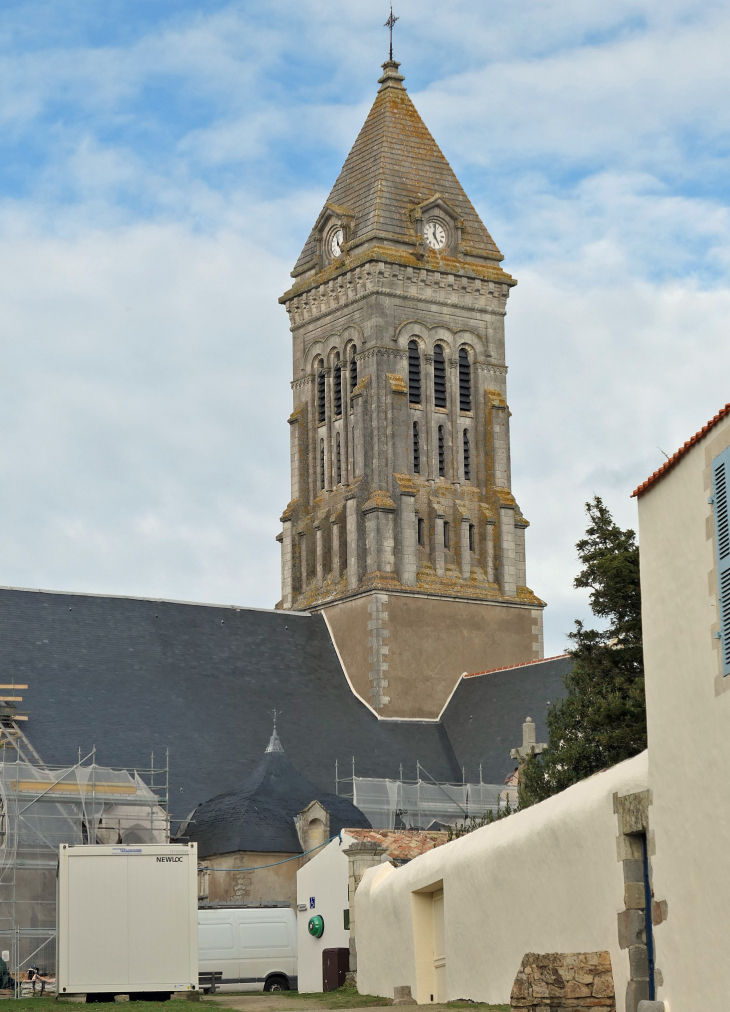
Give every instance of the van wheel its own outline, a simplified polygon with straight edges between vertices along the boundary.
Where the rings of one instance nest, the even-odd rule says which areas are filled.
[[[278,992],[290,990],[288,978],[281,976],[272,976],[266,980],[264,987],[264,992]]]

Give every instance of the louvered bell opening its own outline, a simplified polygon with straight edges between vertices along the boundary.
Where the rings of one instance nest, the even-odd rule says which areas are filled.
[[[413,404],[421,404],[421,366],[419,346],[416,341],[410,341],[408,347],[409,381],[409,402]]]
[[[470,443],[468,430],[463,430],[463,452],[464,474],[464,478],[467,482],[471,479],[470,462]]]
[[[336,435],[336,468],[337,484],[342,484],[341,448],[341,439],[339,431]]]
[[[439,474],[440,477],[445,476],[445,442],[444,427],[439,425],[438,430],[438,452]]]
[[[342,413],[342,371],[339,363],[334,370],[334,406],[335,416],[339,417]]]
[[[357,352],[356,347],[353,347],[351,352],[350,367],[350,390],[353,391],[357,385],[358,381],[358,368],[355,356]]]
[[[459,353],[459,377],[460,411],[472,411],[471,398],[471,367],[466,349],[462,348]]]
[[[420,444],[419,423],[414,421],[413,426],[413,467],[414,473],[420,473]]]
[[[324,439],[320,439],[320,489],[325,489],[325,454]]]
[[[441,345],[436,345],[434,351],[434,402],[436,407],[446,408],[446,372],[444,354]]]
[[[323,368],[318,371],[317,384],[318,418],[320,423],[325,421],[326,415],[325,384],[325,374]]]

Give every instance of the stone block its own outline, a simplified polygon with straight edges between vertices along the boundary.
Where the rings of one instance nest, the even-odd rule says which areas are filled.
[[[659,925],[668,918],[668,904],[666,900],[652,901],[652,920],[654,925]]]
[[[86,993],[76,993],[74,994],[66,993],[57,995],[57,1000],[62,1002],[83,1003],[87,1003],[87,997]]]
[[[643,889],[644,874],[643,867],[643,860],[635,858],[631,859],[625,859],[623,862],[624,883],[641,883]]]
[[[625,908],[630,909],[644,910],[645,902],[645,891],[643,882],[625,882],[624,892]],[[624,862],[628,864],[633,862]]]
[[[625,1006],[626,1012],[638,1012],[638,1006],[640,1002],[649,1000],[649,980],[630,980],[627,985]]]
[[[408,985],[394,987],[394,996],[393,1005],[413,1005],[418,1003],[412,998],[411,987]]]
[[[662,1001],[641,1000],[638,1005],[637,1012],[665,1012],[665,1003]]]
[[[114,1002],[117,1003],[129,1002],[130,999],[129,994],[120,994],[114,996]]]
[[[593,997],[611,997],[615,994],[612,976],[609,972],[605,974],[599,974],[594,978],[592,992]]]
[[[566,998],[577,998],[590,997],[592,994],[592,989],[589,983],[581,983],[575,980],[566,982],[564,994]]]
[[[618,928],[619,944],[622,949],[626,949],[639,944],[645,944],[645,919],[643,910],[632,909],[623,911],[618,914]]]
[[[646,945],[638,945],[629,948],[630,970],[630,975],[631,979],[648,979],[649,975],[648,956]]]

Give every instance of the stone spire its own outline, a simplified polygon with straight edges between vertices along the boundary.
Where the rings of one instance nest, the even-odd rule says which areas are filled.
[[[277,732],[276,725],[277,712],[274,709],[273,714],[273,731],[268,745],[265,751],[266,753],[277,752],[283,753],[284,751]]]
[[[319,218],[308,238],[292,273],[295,278],[323,265],[319,241],[322,221],[331,210],[346,220],[346,259],[357,255],[361,248],[376,241],[419,251],[429,256],[428,248],[424,249],[418,211],[421,204],[437,195],[449,206],[459,224],[459,253],[496,266],[503,257],[463,189],[451,167],[418,113],[403,84],[398,62],[389,60],[384,64],[378,93],[366,121],[349,154]]]

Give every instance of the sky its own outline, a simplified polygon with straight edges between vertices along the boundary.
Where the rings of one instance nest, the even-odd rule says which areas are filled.
[[[289,497],[290,334],[279,296],[290,286],[289,273],[372,103],[387,45],[385,0],[205,0],[5,0],[0,21],[0,585],[272,607],[279,598],[278,519]],[[528,583],[545,601],[546,656],[563,652],[575,618],[590,619],[586,592],[573,589],[586,500],[600,494],[621,526],[636,527],[635,488],[730,399],[730,60],[730,7],[686,0],[514,0],[396,0],[395,52],[409,92],[519,281],[509,300],[506,328],[514,494],[531,524],[527,534]]]

